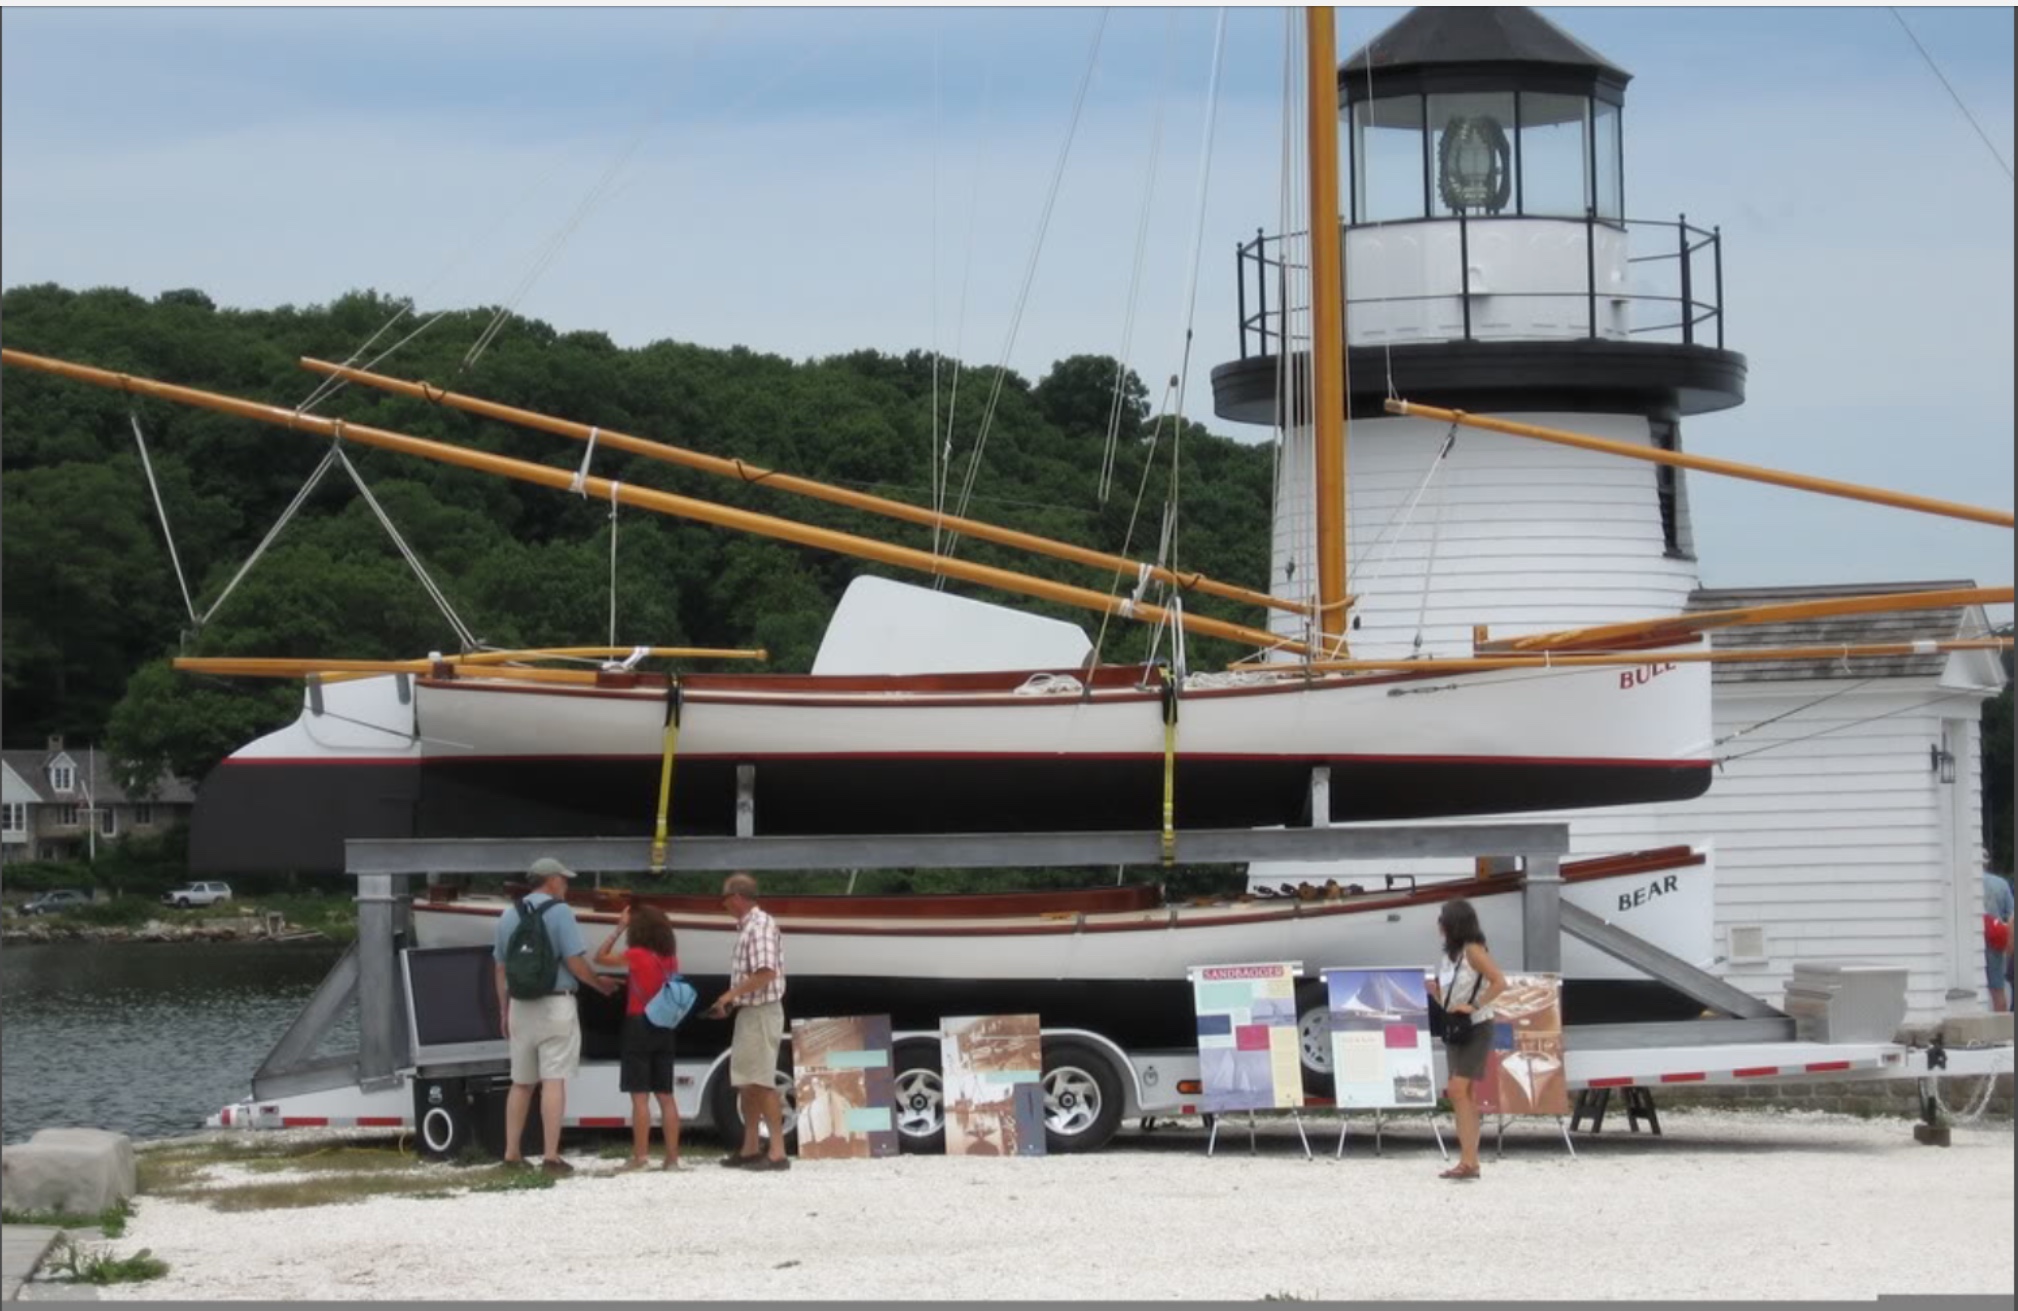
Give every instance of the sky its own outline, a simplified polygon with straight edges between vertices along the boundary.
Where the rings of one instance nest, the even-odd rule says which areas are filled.
[[[1238,355],[1233,247],[1259,230],[1282,231],[1283,11],[1228,9],[1213,100],[1215,9],[37,8],[0,10],[0,282],[124,287],[143,295],[192,286],[231,307],[320,304],[357,288],[413,297],[423,310],[506,304],[562,330],[599,330],[624,347],[671,339],[806,358],[863,348],[940,350],[980,366],[1004,360],[1033,381],[1064,356],[1122,353],[1152,386],[1180,369],[1187,323],[1194,335],[1185,415],[1245,441],[1268,435],[1210,415],[1209,367]],[[1627,215],[1722,229],[1727,343],[1750,361],[1746,405],[1684,422],[1685,450],[2009,510],[2013,478],[2013,10],[1900,7],[1938,75],[1887,8],[1544,8],[1540,12],[1633,75],[1624,106]],[[1689,489],[1702,580],[1714,587],[2012,577],[2011,532],[1696,474]],[[1341,59],[1406,12],[1377,6],[1337,11]],[[1210,103],[1210,171],[1200,185]]]

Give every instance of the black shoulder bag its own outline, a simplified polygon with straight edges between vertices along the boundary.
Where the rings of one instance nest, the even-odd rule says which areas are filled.
[[[1433,1036],[1440,1036],[1447,1047],[1461,1044],[1469,1040],[1478,1026],[1474,1014],[1453,1012],[1439,1003],[1434,1003],[1430,1015],[1430,1026]],[[1475,1005],[1483,977],[1475,972],[1474,986],[1466,1005]],[[1452,978],[1455,983],[1456,972],[1454,968]]]

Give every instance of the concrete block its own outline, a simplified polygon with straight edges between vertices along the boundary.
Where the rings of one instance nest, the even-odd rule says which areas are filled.
[[[93,1215],[133,1195],[137,1188],[135,1157],[131,1141],[126,1135],[95,1129],[42,1129],[26,1143],[0,1148],[0,1205],[15,1212],[64,1212]]]
[[[1943,1041],[1950,1046],[1988,1045],[2012,1043],[2014,1033],[2012,1012],[1998,1013],[1982,1013],[1947,1017],[1942,1023]]]

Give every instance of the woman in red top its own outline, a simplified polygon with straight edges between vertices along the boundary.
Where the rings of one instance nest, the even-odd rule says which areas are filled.
[[[675,933],[663,913],[646,904],[624,910],[614,930],[594,955],[595,965],[628,971],[628,993],[621,1040],[620,1089],[632,1096],[633,1155],[622,1169],[635,1170],[648,1166],[651,1123],[650,1101],[655,1098],[660,1109],[665,1151],[663,1170],[679,1170],[680,1116],[674,1093],[674,1032],[651,1023],[645,1016],[646,1005],[661,988],[667,975],[678,973]],[[626,937],[627,947],[621,954],[614,950],[618,937]]]

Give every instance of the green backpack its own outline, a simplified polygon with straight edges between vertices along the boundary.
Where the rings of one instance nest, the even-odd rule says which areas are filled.
[[[506,987],[511,998],[533,999],[549,995],[555,991],[560,959],[543,924],[544,913],[559,903],[552,899],[530,908],[522,898],[516,905],[519,917],[507,943],[505,965]]]

